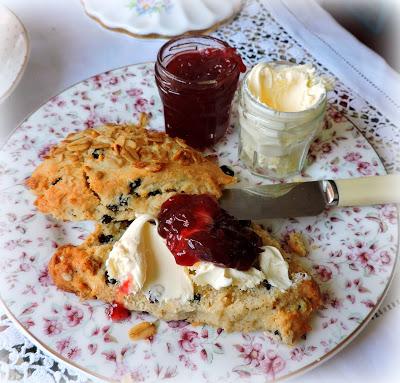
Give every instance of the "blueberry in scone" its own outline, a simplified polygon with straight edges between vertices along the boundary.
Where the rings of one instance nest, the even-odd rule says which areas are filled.
[[[245,229],[254,234],[246,233],[241,240],[255,237],[259,238],[251,246],[260,250],[260,258],[255,257],[246,270],[225,268],[220,259],[228,259],[219,255],[216,263],[212,263],[213,256],[209,255],[206,261],[197,258],[188,266],[180,266],[174,261],[178,253],[172,254],[158,232],[162,226],[164,210],[155,218],[145,214],[138,216],[134,222],[114,222],[107,224],[98,224],[94,233],[80,246],[67,245],[59,248],[50,260],[49,273],[59,288],[76,294],[84,299],[96,299],[125,306],[129,310],[146,311],[161,319],[168,320],[186,320],[192,323],[200,323],[222,328],[226,331],[267,331],[279,338],[283,343],[293,344],[310,330],[310,320],[322,301],[318,286],[308,273],[298,262],[298,258],[285,253],[279,242],[258,225],[246,222]],[[222,217],[217,208],[207,206],[207,197],[197,196],[192,204],[195,208],[189,214],[194,211],[203,226],[189,224],[179,229],[172,228],[186,252],[197,245],[191,240],[204,241],[206,236],[196,234],[206,229],[210,236],[221,238],[221,230],[230,235],[233,223],[214,223]],[[160,275],[155,277],[151,273],[162,274],[161,269],[157,269],[157,264],[166,266],[169,261],[167,275],[169,287],[158,283],[152,283],[146,279],[159,281]],[[130,274],[122,279],[118,273],[118,257],[124,257],[122,273],[127,271],[126,264],[143,273]],[[262,256],[267,249],[275,249],[279,257],[265,258],[274,261],[264,269]],[[120,247],[126,250],[128,245],[137,246],[135,257],[129,259],[129,254],[118,253]],[[198,246],[193,256],[198,257],[200,251],[209,251],[203,246],[215,246],[213,242],[206,241]],[[140,238],[147,241],[142,244],[128,235],[141,232]],[[128,286],[137,284],[144,272],[145,277],[140,289]],[[179,295],[173,296],[176,291],[165,291],[169,288],[178,290]],[[180,211],[175,214],[181,218],[187,217]],[[167,201],[164,205],[171,209],[171,202]],[[169,246],[176,251],[177,242]],[[144,258],[139,258],[141,245]],[[195,205],[201,202],[202,210]],[[171,223],[171,214],[166,218]],[[283,269],[276,263],[284,264]],[[110,237],[109,243],[103,240]],[[178,285],[173,284],[180,278]],[[209,226],[216,227],[217,232]],[[240,262],[241,269],[244,263]]]
[[[223,186],[236,182],[234,178],[224,173],[217,165],[197,151],[191,148],[178,138],[172,138],[164,133],[145,129],[146,119],[144,116],[138,125],[107,125],[70,134],[59,144],[53,147],[44,161],[40,164],[25,184],[37,195],[35,204],[40,211],[60,219],[73,221],[91,219],[105,223],[133,219],[136,213],[156,213],[163,202],[176,193],[207,193],[219,199]]]

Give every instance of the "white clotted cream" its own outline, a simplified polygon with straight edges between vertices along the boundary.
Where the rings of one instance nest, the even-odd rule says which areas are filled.
[[[271,65],[267,63],[259,63],[251,70],[247,79],[247,85],[253,96],[257,98],[259,102],[263,103],[272,109],[281,112],[298,112],[306,110],[317,104],[320,99],[326,94],[325,84],[321,78],[316,75],[315,70],[311,65]]]
[[[231,286],[235,286],[242,290],[253,288],[265,280],[268,280],[269,284],[282,290],[288,289],[292,283],[289,278],[288,271],[288,265],[277,248],[270,246],[263,246],[263,251],[259,257],[260,270],[253,267],[246,271],[241,271],[231,268],[222,268],[208,262],[200,262],[189,268],[195,273],[190,275],[192,279],[198,286],[209,285],[218,290],[224,287]]]
[[[157,227],[158,221],[151,215],[144,214],[138,216],[128,228],[119,241],[115,243],[106,262],[106,268],[109,276],[123,283],[128,280],[129,282],[129,293],[133,294],[141,291],[150,298],[161,301],[178,300],[185,302],[193,298],[193,285],[188,275],[188,271],[186,268],[176,264],[173,254],[169,250],[165,243],[163,238],[158,234]],[[150,223],[150,221],[156,222],[156,225]]]
[[[240,136],[240,157],[253,173],[273,178],[283,178],[300,172],[304,164],[310,144],[322,127],[326,107],[327,91],[331,86],[327,80],[317,75],[314,67],[308,64],[304,65],[298,65],[291,63],[272,62],[258,64],[249,71],[243,80],[240,93],[239,112]]]
[[[128,293],[134,294],[140,291],[144,293],[149,300],[165,301],[176,300],[185,303],[193,299],[194,293],[193,283],[199,286],[208,285],[218,290],[225,287],[234,286],[242,290],[254,288],[266,279],[271,285],[283,290],[288,289],[292,283],[289,278],[288,271],[288,265],[277,248],[270,246],[264,246],[259,258],[260,270],[253,267],[246,271],[241,271],[231,268],[223,268],[208,262],[198,262],[194,265],[189,267],[177,265],[173,255],[169,250],[164,240],[159,234],[157,228],[158,222],[155,217],[145,214],[140,214],[132,223],[120,239],[114,245],[106,262],[106,269],[110,277],[116,279],[122,284],[128,280]]]

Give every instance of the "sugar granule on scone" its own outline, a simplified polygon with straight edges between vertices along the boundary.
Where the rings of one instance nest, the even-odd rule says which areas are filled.
[[[170,248],[178,251],[174,256],[158,233],[162,230],[163,208],[157,219],[142,214],[133,223],[125,222],[98,225],[95,232],[80,246],[67,245],[58,249],[49,262],[49,273],[58,287],[76,294],[84,299],[96,298],[109,303],[118,302],[130,310],[146,311],[161,319],[168,320],[186,320],[191,323],[199,323],[221,328],[228,332],[235,331],[268,331],[278,336],[284,343],[293,344],[309,331],[311,318],[321,305],[321,295],[317,284],[298,262],[296,258],[286,254],[278,242],[259,226],[248,222],[238,221],[217,211],[210,213],[205,207],[204,201],[192,204],[194,213],[204,226],[192,228],[188,217],[188,223],[180,233],[178,242],[168,244]],[[177,257],[192,248],[195,238],[199,243],[207,238],[218,239],[223,245],[225,240],[224,231],[233,241],[236,247],[246,249],[247,244],[240,241],[257,241],[253,246],[261,250],[250,267],[243,262],[233,261],[218,253],[215,263],[204,261],[204,256],[209,257],[205,248],[199,245],[201,252],[195,252],[190,256],[203,258],[188,262],[188,258],[174,261]],[[127,273],[123,278],[117,279],[118,257],[125,257],[120,264],[126,265],[133,261],[138,266],[144,259],[149,270],[140,284],[142,272]],[[159,283],[162,276],[153,277],[151,271],[154,267],[159,275],[163,270],[157,269],[162,263],[167,269],[163,277],[171,277],[164,285]],[[119,253],[119,248],[126,248],[129,243],[134,244],[134,257],[129,259],[129,254]],[[240,270],[221,264],[232,261]],[[178,265],[177,262],[192,264],[187,266]],[[174,284],[179,277],[184,283]],[[211,241],[206,246],[215,246]],[[135,268],[144,271],[147,267]],[[182,236],[189,240],[182,242]],[[183,210],[178,215],[182,219]],[[139,237],[129,237],[131,233]],[[138,238],[144,239],[143,245]],[[171,207],[166,203],[166,209]],[[200,232],[206,232],[206,237]]]
[[[222,187],[235,182],[235,178],[227,175],[213,162],[206,158],[199,152],[191,148],[178,138],[172,138],[162,132],[153,131],[145,128],[147,118],[143,117],[138,125],[107,125],[70,134],[59,144],[53,147],[43,162],[36,169],[26,184],[37,196],[35,204],[40,211],[46,214],[50,214],[59,219],[74,221],[92,219],[103,223],[133,219],[136,213],[156,213],[163,202],[176,192],[193,193],[207,193],[219,199]]]

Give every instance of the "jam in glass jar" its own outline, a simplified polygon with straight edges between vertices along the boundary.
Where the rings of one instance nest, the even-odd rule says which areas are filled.
[[[168,135],[184,139],[191,146],[202,149],[216,143],[225,133],[229,124],[231,105],[238,83],[240,73],[246,69],[240,57],[233,48],[223,41],[209,36],[194,35],[172,39],[162,46],[158,54],[155,70],[156,81],[164,107],[165,128]]]

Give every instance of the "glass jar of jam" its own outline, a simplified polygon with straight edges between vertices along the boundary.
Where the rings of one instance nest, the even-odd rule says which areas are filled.
[[[184,139],[189,145],[201,149],[213,145],[224,135],[229,125],[231,105],[238,83],[240,73],[246,69],[240,57],[233,48],[221,40],[208,36],[197,35],[199,36],[184,36],[170,40],[160,49],[155,66],[155,78],[164,107],[165,128],[168,135]]]

